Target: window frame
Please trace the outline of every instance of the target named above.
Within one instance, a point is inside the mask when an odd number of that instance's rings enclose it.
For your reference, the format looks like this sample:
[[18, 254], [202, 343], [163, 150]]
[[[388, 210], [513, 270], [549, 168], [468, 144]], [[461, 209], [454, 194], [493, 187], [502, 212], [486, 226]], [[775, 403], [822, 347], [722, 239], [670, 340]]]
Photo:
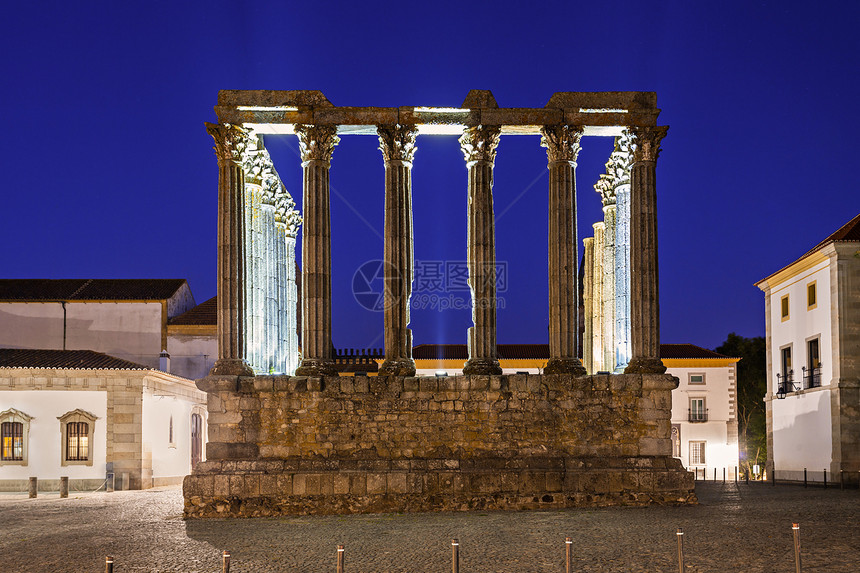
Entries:
[[780, 314], [782, 323], [790, 319], [790, 301], [789, 294], [784, 294], [780, 299]]
[[[27, 466], [29, 450], [28, 446], [30, 423], [34, 418], [25, 413], [13, 408], [10, 408], [0, 413], [0, 424], [9, 422], [22, 424], [22, 459], [11, 459], [5, 460], [0, 457], [0, 466], [14, 465], [19, 466]], [[3, 444], [0, 444], [1, 449]]]
[[[87, 466], [93, 466], [95, 454], [94, 441], [95, 426], [97, 418], [94, 414], [80, 409], [76, 409], [65, 414], [59, 417], [61, 434], [61, 466], [72, 466], [76, 465]], [[87, 459], [69, 459], [67, 455], [68, 451], [68, 425], [72, 423], [82, 423], [87, 423]]]
[[[807, 310], [812, 310], [817, 308], [817, 280], [814, 280], [809, 283], [808, 282], [806, 286], [807, 306]], [[810, 302], [810, 286], [812, 288], [813, 298], [812, 302]]]
[[[688, 421], [695, 423], [707, 422], [707, 401], [705, 396], [690, 396], [688, 402], [689, 414]], [[695, 420], [693, 420], [693, 414], [694, 410], [693, 405], [694, 402], [701, 402], [701, 409], [697, 410], [698, 414]]]
[[[706, 466], [706, 447], [707, 441], [703, 440], [692, 440], [688, 442], [689, 464], [691, 466]], [[701, 461], [694, 461], [694, 445], [699, 445], [700, 447]]]
[[[706, 384], [706, 373], [702, 372], [689, 372], [688, 375], [688, 384], [693, 385], [701, 386]], [[694, 382], [692, 379], [693, 376], [701, 376], [702, 378], [701, 382]]]

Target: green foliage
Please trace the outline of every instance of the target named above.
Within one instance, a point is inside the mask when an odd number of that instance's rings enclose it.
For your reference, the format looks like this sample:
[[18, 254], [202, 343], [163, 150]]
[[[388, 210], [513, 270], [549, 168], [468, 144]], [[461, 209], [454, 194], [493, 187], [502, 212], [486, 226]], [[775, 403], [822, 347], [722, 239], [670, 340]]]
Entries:
[[766, 344], [764, 337], [747, 338], [731, 332], [724, 343], [714, 350], [725, 355], [742, 359], [737, 366], [737, 407], [741, 466], [748, 470], [756, 463], [764, 467], [767, 457], [766, 412], [763, 400], [767, 390]]

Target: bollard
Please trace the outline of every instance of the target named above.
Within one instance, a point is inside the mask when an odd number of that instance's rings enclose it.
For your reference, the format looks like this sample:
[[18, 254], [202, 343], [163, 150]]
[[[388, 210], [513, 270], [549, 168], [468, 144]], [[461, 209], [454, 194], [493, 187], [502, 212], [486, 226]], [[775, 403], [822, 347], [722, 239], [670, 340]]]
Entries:
[[108, 573], [113, 573], [114, 565], [114, 561], [113, 556], [106, 556], [105, 561], [105, 572]]
[[679, 573], [684, 573], [684, 563], [683, 540], [683, 533], [682, 528], [678, 528], [676, 533], [678, 542], [678, 553], [679, 569]]
[[107, 473], [106, 478], [106, 492], [111, 493], [109, 492], [114, 492], [115, 486], [115, 474], [111, 472], [112, 473]]
[[566, 570], [565, 568], [566, 573], [571, 573], [572, 567], [571, 569], [572, 563], [572, 538], [566, 537], [565, 541], [566, 547]]
[[727, 482], [726, 481], [726, 467], [723, 467], [723, 483]]
[[713, 481], [717, 482], [717, 469], [715, 466], [714, 470], [714, 474]]
[[38, 481], [37, 477], [29, 477], [29, 498], [36, 498], [38, 490]]
[[345, 553], [344, 555], [345, 548], [343, 544], [337, 546], [337, 570], [336, 568], [337, 573], [344, 573], [344, 563]]
[[738, 472], [739, 470], [738, 466], [735, 466], [735, 483], [737, 484], [739, 479]]
[[222, 554], [222, 573], [229, 573], [230, 569], [230, 565], [231, 555], [230, 551], [224, 550]]
[[459, 543], [457, 538], [453, 538], [451, 543], [452, 545], [452, 573], [459, 573]]
[[68, 498], [68, 476], [60, 476], [60, 498]]
[[824, 487], [826, 490], [827, 486], [827, 471], [828, 470], [824, 469], [823, 474], [823, 481]]
[[745, 481], [748, 486], [749, 483], [749, 475], [750, 473], [748, 469], [745, 473]]
[[806, 489], [807, 485], [807, 468], [804, 468], [804, 486]]
[[844, 470], [841, 470], [840, 468], [840, 489], [843, 490], [844, 490]]
[[801, 556], [800, 552], [799, 523], [793, 523], [792, 530], [793, 528], [794, 544], [795, 557], [796, 567], [796, 573], [801, 573]]

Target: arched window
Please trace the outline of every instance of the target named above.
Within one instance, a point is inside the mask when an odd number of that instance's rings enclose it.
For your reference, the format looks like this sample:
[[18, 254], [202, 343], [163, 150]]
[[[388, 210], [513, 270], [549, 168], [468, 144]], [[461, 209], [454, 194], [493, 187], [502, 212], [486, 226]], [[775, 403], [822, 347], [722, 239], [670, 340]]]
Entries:
[[93, 436], [95, 424], [97, 417], [88, 412], [79, 409], [67, 413], [60, 417], [62, 440], [62, 466], [73, 465], [93, 465]]
[[168, 434], [168, 447], [172, 448], [176, 448], [176, 445], [174, 437], [174, 420], [173, 415], [170, 415], [169, 421]]
[[0, 465], [19, 465], [26, 466], [28, 457], [28, 436], [31, 417], [24, 413], [14, 409], [9, 409], [0, 413]]

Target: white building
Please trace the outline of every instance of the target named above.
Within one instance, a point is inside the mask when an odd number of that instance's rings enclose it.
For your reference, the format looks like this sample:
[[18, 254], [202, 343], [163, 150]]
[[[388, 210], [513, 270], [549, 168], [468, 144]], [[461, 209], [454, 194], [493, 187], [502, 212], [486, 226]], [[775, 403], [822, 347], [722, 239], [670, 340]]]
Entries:
[[765, 293], [765, 305], [769, 388], [766, 397], [768, 444], [768, 467], [774, 471], [777, 479], [802, 480], [805, 468], [811, 480], [822, 481], [826, 470], [829, 481], [838, 481], [842, 470], [853, 482], [860, 467], [860, 214], [797, 260], [755, 284]]
[[[93, 350], [153, 368], [159, 368], [161, 351], [168, 349], [168, 321], [193, 308], [196, 304], [187, 283], [184, 279], [81, 279], [59, 280], [25, 279], [0, 279], [0, 348], [70, 350]], [[172, 372], [188, 378], [188, 372], [179, 370]]]
[[701, 478], [734, 479], [739, 463], [736, 377], [739, 358], [726, 356], [691, 344], [661, 344], [661, 358], [669, 373], [679, 379], [679, 387], [672, 392], [672, 437], [674, 457], [679, 457], [686, 468], [697, 473]]
[[38, 350], [0, 349], [0, 491], [26, 491], [29, 477], [37, 477], [43, 490], [57, 490], [60, 476], [68, 476], [70, 490], [92, 490], [102, 485], [108, 472], [114, 472], [117, 488], [139, 489], [179, 483], [195, 463], [205, 458], [206, 428], [206, 394], [197, 389], [192, 381], [111, 356], [87, 350]]

